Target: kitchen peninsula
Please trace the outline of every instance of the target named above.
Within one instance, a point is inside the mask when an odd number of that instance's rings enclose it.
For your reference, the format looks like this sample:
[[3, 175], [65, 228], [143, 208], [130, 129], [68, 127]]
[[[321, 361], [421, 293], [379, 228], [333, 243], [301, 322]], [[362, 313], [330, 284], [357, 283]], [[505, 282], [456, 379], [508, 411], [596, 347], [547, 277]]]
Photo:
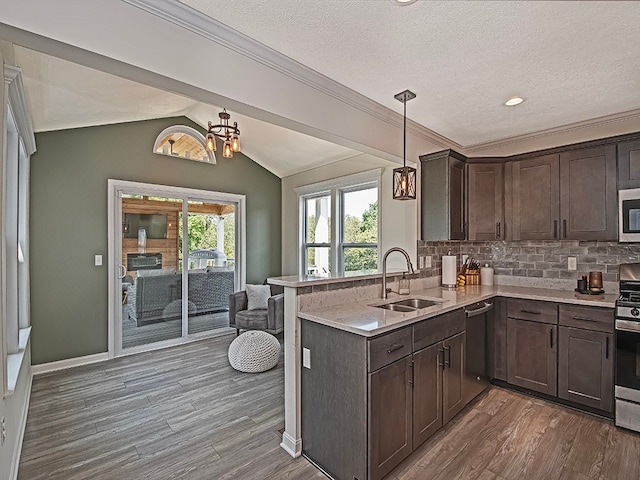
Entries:
[[[439, 277], [413, 279], [410, 297], [435, 301], [435, 305], [408, 312], [392, 311], [376, 307], [407, 297], [394, 295], [387, 300], [380, 299], [380, 275], [367, 277], [321, 279], [317, 278], [283, 277], [268, 281], [285, 287], [285, 429], [282, 446], [293, 455], [304, 454], [336, 479], [380, 479], [439, 427], [417, 429], [409, 408], [392, 436], [376, 427], [376, 419], [400, 411], [389, 403], [397, 399], [404, 407], [419, 388], [417, 370], [421, 356], [427, 352], [439, 366], [445, 362], [463, 368], [465, 344], [475, 339], [464, 337], [464, 307], [482, 301], [492, 302], [496, 305], [487, 336], [490, 377], [515, 387], [537, 392], [546, 398], [575, 403], [575, 397], [564, 398], [561, 382], [565, 381], [567, 367], [563, 342], [568, 333], [589, 333], [589, 346], [600, 347], [593, 337], [608, 343], [613, 329], [614, 293], [595, 300], [576, 297], [575, 292], [560, 289], [553, 283], [539, 283], [543, 288], [502, 285], [465, 287], [452, 290], [439, 288]], [[605, 385], [602, 403], [585, 405], [585, 409], [605, 414], [612, 388]], [[384, 393], [378, 401], [370, 395], [386, 381], [397, 390]], [[604, 378], [610, 380], [609, 363], [603, 362]], [[455, 415], [465, 404], [457, 402], [450, 414]], [[441, 350], [447, 350], [450, 355], [439, 364]], [[575, 326], [576, 318], [593, 320]], [[538, 378], [541, 373], [553, 379], [547, 382]], [[540, 362], [532, 362], [539, 355]]]

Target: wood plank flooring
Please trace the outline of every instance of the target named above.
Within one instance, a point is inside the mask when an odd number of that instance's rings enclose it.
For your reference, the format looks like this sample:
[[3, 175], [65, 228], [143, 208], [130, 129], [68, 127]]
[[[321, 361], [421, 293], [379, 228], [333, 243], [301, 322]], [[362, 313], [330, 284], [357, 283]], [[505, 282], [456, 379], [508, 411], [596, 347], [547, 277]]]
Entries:
[[[100, 480], [137, 479], [242, 480], [319, 479], [326, 478], [304, 458], [292, 459], [280, 447], [281, 436], [276, 431], [284, 426], [283, 397], [283, 361], [271, 371], [260, 374], [243, 374], [230, 368], [226, 357], [228, 346], [236, 335], [229, 335], [153, 352], [118, 359], [104, 363], [34, 377], [18, 480], [60, 479], [68, 480], [85, 479]], [[615, 428], [610, 422], [501, 388], [491, 388], [417, 450], [388, 476], [386, 480], [537, 480], [640, 480], [640, 435]]]

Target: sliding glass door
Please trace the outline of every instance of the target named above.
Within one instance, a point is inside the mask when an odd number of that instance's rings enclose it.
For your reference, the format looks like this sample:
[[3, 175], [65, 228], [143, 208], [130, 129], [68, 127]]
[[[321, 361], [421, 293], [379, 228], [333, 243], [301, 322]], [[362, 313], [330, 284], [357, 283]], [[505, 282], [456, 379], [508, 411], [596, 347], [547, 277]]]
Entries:
[[117, 356], [176, 344], [207, 336], [234, 332], [228, 326], [228, 295], [244, 285], [243, 247], [244, 243], [244, 196], [117, 181], [109, 181], [111, 202], [110, 213], [110, 264], [114, 273], [110, 283], [111, 352]]

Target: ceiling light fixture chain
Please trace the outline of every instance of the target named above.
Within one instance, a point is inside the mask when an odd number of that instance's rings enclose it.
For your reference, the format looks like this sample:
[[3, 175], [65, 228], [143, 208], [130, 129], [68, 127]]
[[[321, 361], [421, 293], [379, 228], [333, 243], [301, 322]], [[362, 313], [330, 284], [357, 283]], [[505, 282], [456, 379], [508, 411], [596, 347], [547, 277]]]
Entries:
[[406, 102], [415, 98], [417, 95], [409, 90], [404, 90], [393, 97], [404, 104], [403, 139], [403, 167], [394, 169], [393, 172], [393, 199], [404, 200], [416, 199], [416, 169], [411, 167], [406, 167], [406, 135], [407, 131], [406, 124], [407, 120], [406, 113]]
[[229, 125], [230, 115], [224, 108], [218, 115], [220, 119], [220, 123], [214, 126], [210, 120], [208, 123], [208, 131], [206, 137], [206, 149], [212, 152], [216, 152], [216, 145], [215, 136], [224, 140], [223, 149], [223, 156], [226, 158], [232, 158], [234, 152], [240, 152], [241, 150], [239, 138], [240, 134], [240, 130], [238, 128], [237, 122], [234, 122], [233, 125]]

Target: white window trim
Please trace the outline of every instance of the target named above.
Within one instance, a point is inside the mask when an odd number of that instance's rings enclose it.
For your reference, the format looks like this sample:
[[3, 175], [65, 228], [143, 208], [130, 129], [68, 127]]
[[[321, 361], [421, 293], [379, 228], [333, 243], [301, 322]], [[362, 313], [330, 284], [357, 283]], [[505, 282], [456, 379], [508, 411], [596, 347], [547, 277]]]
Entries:
[[[190, 127], [183, 125], [174, 125], [163, 130], [157, 137], [154, 143], [153, 149], [153, 153], [161, 155], [171, 156], [173, 158], [178, 158], [201, 162], [201, 163], [216, 164], [217, 162], [214, 152], [210, 151], [206, 148], [206, 138], [198, 131]], [[160, 148], [160, 144], [163, 139], [174, 133], [182, 133], [190, 136], [196, 140], [203, 148], [207, 155], [208, 160], [200, 160], [196, 158], [187, 158], [183, 156], [177, 157], [163, 153], [159, 153], [156, 151]]]
[[298, 206], [298, 271], [301, 276], [307, 276], [305, 261], [306, 255], [305, 228], [306, 230], [305, 205], [306, 199], [329, 194], [331, 198], [331, 216], [332, 220], [331, 233], [331, 242], [330, 247], [332, 252], [331, 259], [331, 267], [332, 275], [344, 276], [342, 261], [342, 245], [341, 231], [342, 213], [342, 199], [340, 193], [344, 191], [357, 190], [359, 186], [376, 185], [378, 190], [378, 235], [377, 239], [378, 257], [378, 271], [380, 267], [380, 244], [381, 240], [380, 217], [381, 186], [383, 169], [378, 168], [367, 171], [298, 187], [293, 190], [297, 194]]

